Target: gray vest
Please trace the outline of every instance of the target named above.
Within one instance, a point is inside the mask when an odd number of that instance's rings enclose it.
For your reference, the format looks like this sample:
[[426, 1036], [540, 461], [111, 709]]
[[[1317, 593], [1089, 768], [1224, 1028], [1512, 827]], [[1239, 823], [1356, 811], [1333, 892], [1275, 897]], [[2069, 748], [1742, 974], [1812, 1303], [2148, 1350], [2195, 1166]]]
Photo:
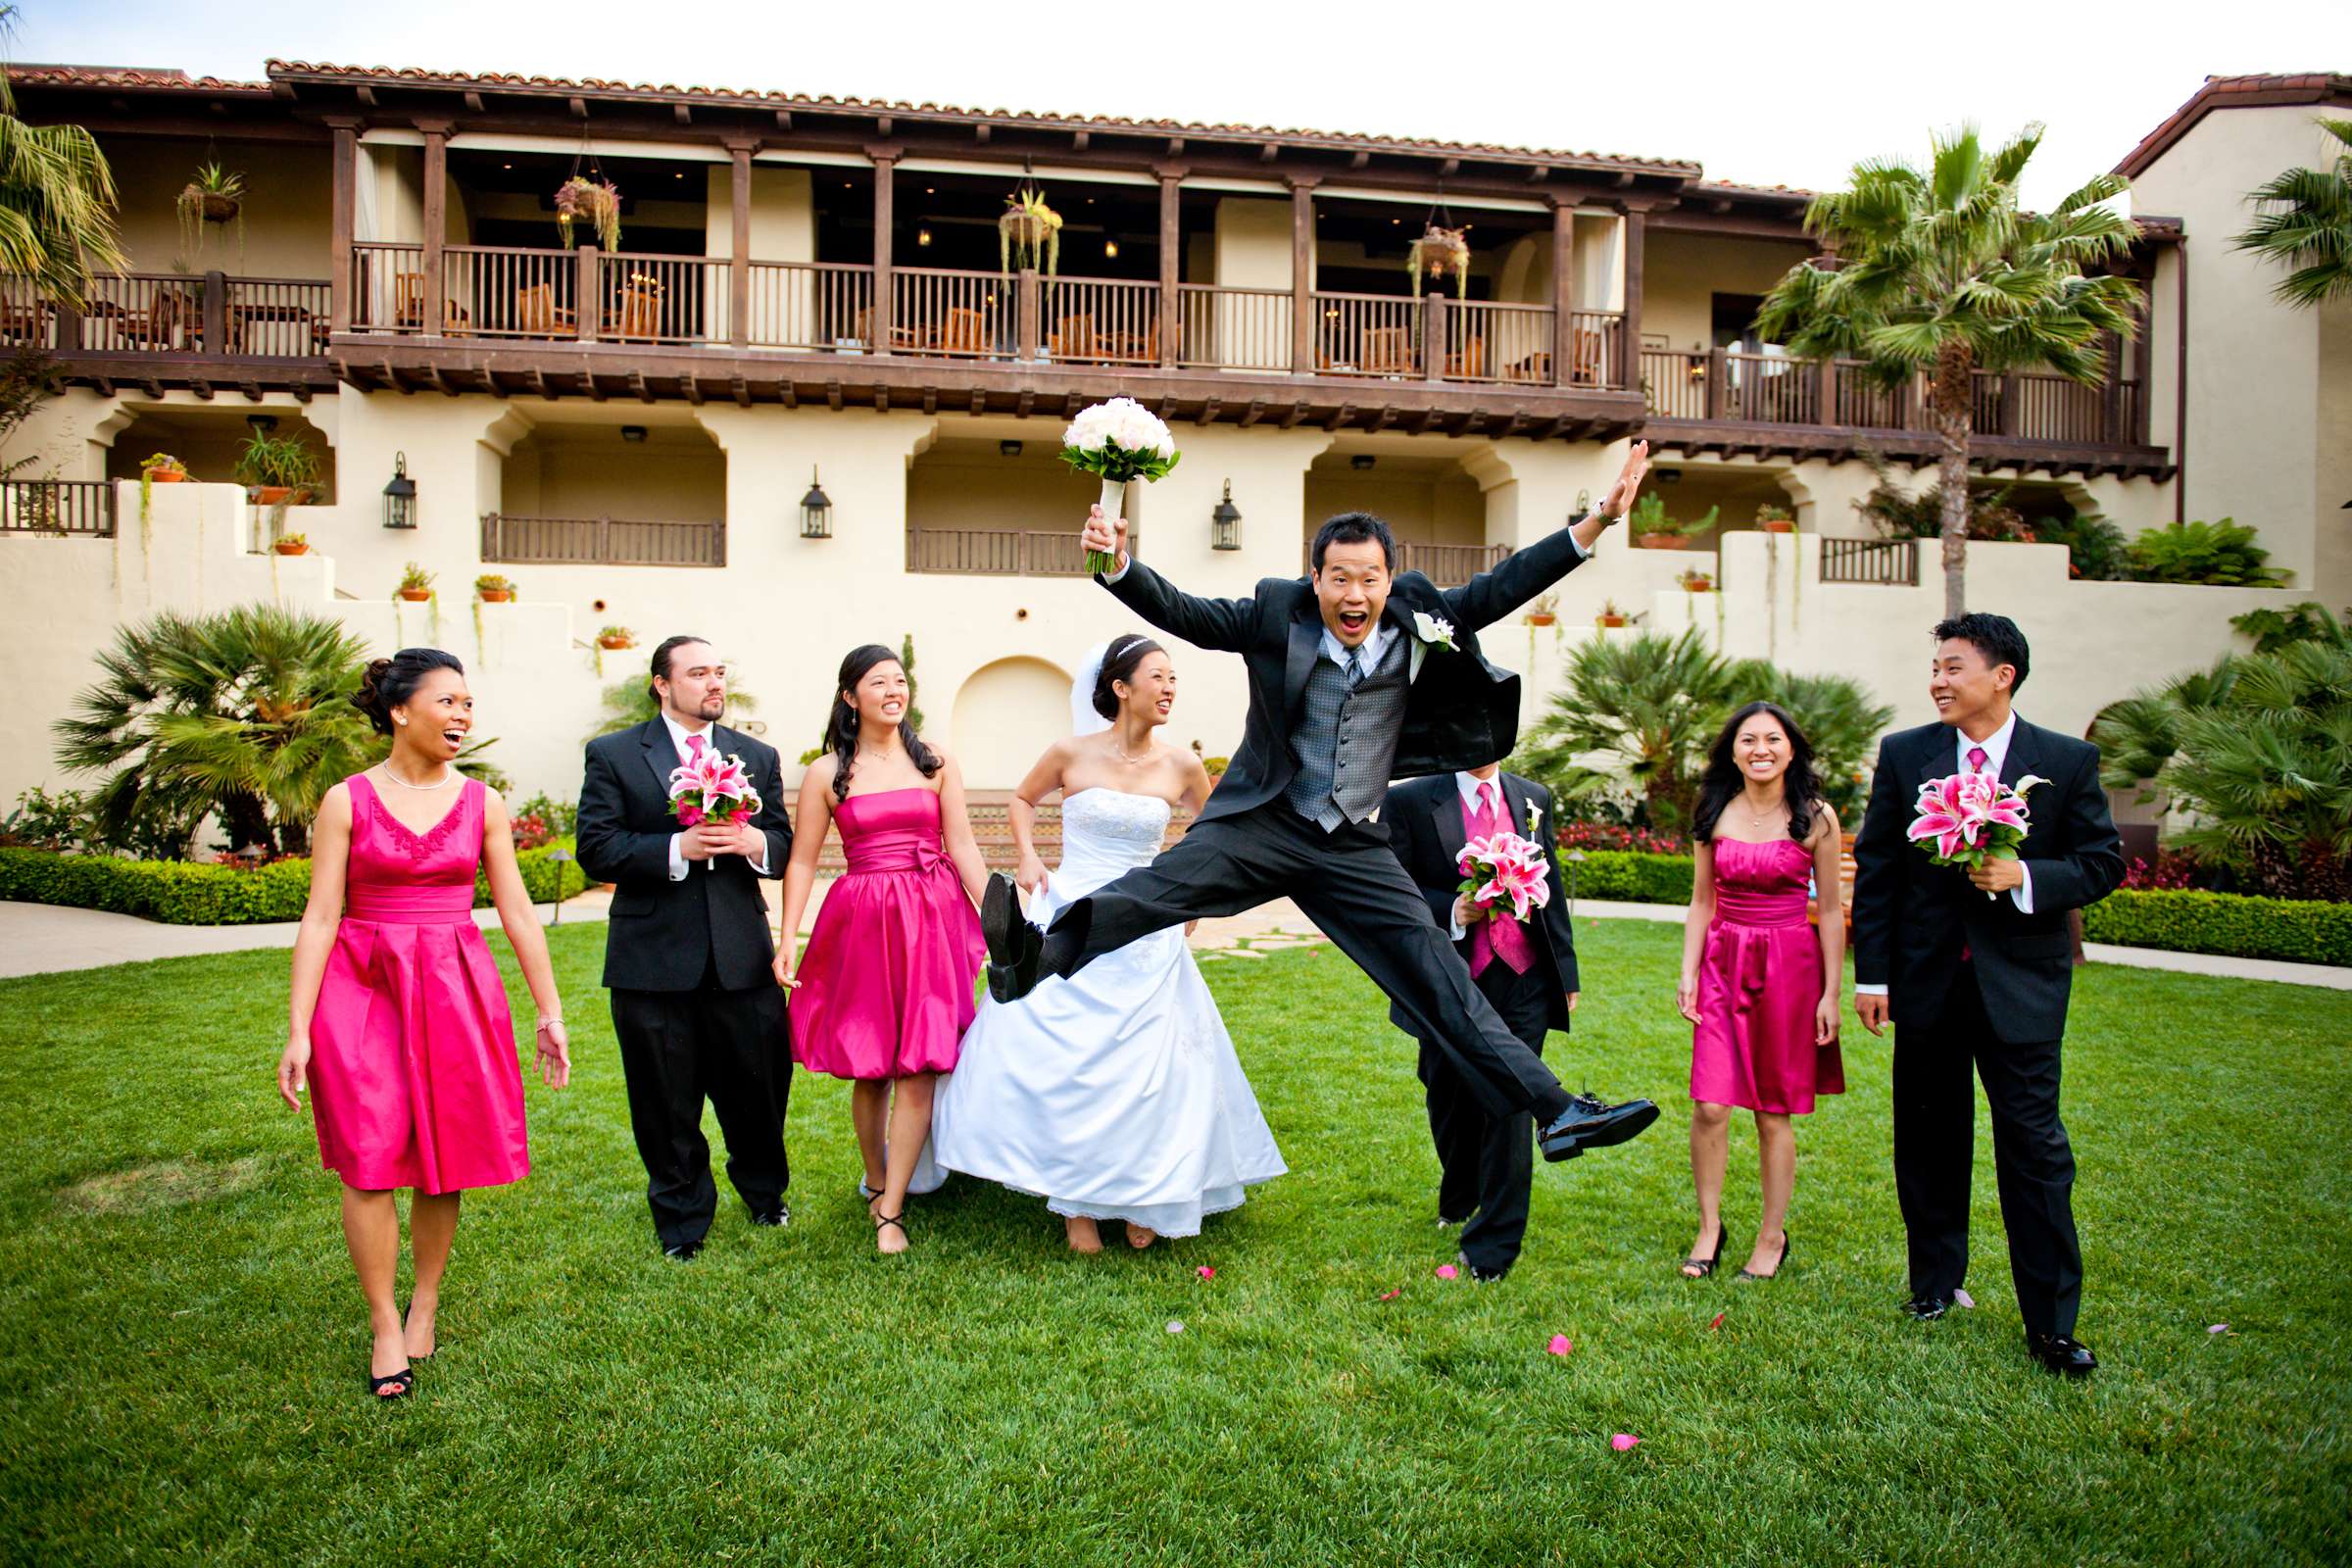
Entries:
[[1380, 662], [1350, 692], [1343, 669], [1319, 653], [1305, 685], [1301, 714], [1289, 742], [1298, 770], [1284, 792], [1293, 809], [1330, 832], [1345, 821], [1363, 822], [1381, 804], [1388, 788], [1409, 694], [1410, 634], [1397, 627]]

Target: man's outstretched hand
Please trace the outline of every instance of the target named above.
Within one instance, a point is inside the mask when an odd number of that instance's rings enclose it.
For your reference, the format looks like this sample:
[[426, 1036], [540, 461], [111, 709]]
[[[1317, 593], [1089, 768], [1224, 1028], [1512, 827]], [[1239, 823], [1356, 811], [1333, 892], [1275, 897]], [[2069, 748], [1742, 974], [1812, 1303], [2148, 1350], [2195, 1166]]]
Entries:
[[1106, 517], [1100, 505], [1090, 506], [1088, 519], [1082, 531], [1082, 549], [1115, 556], [1118, 564], [1116, 570], [1124, 570], [1128, 563], [1126, 543], [1128, 530], [1128, 519]]
[[1649, 466], [1649, 446], [1645, 439], [1633, 444], [1617, 478], [1597, 510], [1608, 523], [1623, 521], [1636, 500], [1642, 482]]

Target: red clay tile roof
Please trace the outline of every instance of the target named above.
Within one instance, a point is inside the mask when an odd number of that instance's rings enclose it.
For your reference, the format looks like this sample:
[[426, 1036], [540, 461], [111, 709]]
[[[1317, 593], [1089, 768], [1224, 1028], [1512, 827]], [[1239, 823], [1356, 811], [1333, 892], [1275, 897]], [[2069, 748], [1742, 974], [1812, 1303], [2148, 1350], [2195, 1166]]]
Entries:
[[2332, 73], [2208, 77], [2192, 96], [2145, 137], [2116, 167], [2115, 172], [2132, 178], [2144, 171], [2200, 120], [2214, 109], [2352, 101], [2352, 75]]
[[57, 86], [270, 95], [274, 89], [270, 81], [237, 81], [210, 76], [189, 77], [184, 71], [45, 65], [14, 65], [7, 68], [7, 75], [12, 85], [24, 87]]
[[913, 119], [967, 122], [1050, 129], [1119, 131], [1231, 141], [1277, 141], [1411, 155], [1489, 158], [1514, 163], [1604, 168], [1686, 177], [1697, 174], [1700, 166], [1689, 161], [1306, 129], [1100, 116], [1084, 117], [1001, 109], [977, 110], [946, 105], [830, 95], [808, 96], [773, 91], [637, 83], [599, 78], [567, 78], [505, 73], [472, 74], [409, 68], [368, 68], [270, 60], [266, 68], [271, 82], [393, 82], [426, 88], [594, 96], [665, 102], [698, 100], [779, 109], [883, 114]]

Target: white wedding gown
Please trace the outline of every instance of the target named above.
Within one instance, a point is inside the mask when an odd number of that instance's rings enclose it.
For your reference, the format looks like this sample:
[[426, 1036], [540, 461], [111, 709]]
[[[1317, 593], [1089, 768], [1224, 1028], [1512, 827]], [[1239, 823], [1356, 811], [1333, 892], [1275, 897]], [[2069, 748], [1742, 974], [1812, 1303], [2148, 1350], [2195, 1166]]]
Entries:
[[[1287, 1170], [1180, 926], [1162, 930], [1097, 958], [1070, 978], [1047, 978], [1027, 997], [1008, 1005], [984, 998], [953, 1074], [941, 1081], [935, 1103], [931, 1150], [940, 1165], [1044, 1198], [1054, 1214], [1132, 1221], [1170, 1238], [1197, 1235], [1203, 1216], [1240, 1206], [1247, 1188]], [[1161, 799], [1095, 787], [1065, 798], [1063, 859], [1028, 911], [1036, 923], [1158, 854], [1171, 810]]]

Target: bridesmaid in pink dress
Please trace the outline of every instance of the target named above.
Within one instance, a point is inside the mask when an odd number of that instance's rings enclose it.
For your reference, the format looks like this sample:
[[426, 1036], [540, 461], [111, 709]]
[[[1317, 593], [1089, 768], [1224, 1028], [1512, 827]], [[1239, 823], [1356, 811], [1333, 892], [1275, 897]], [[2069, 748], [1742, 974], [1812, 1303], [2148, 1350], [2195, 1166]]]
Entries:
[[[384, 1400], [413, 1391], [416, 1364], [433, 1355], [438, 1298], [465, 1189], [516, 1182], [528, 1171], [522, 1086], [504, 982], [471, 914], [477, 870], [486, 863], [494, 903], [538, 1008], [537, 1054], [547, 1083], [561, 1089], [569, 1077], [567, 1046], [544, 938], [516, 865], [507, 808], [498, 795], [454, 768], [473, 718], [460, 661], [440, 650], [409, 649], [370, 664], [353, 701], [393, 743], [389, 759], [327, 792], [314, 832], [312, 887], [293, 954], [289, 1041], [278, 1065], [278, 1089], [294, 1109], [310, 1089], [323, 1166], [341, 1176], [344, 1234], [371, 1318], [370, 1393]], [[394, 1299], [400, 1226], [392, 1190], [413, 1189], [410, 1227], [415, 1285], [405, 1320]]]
[[789, 940], [779, 944], [775, 973], [792, 995], [794, 1055], [801, 1066], [855, 1082], [853, 1111], [879, 1251], [897, 1254], [909, 1245], [903, 1218], [907, 1190], [928, 1141], [936, 1075], [955, 1068], [962, 1036], [975, 1016], [974, 985], [986, 954], [976, 912], [987, 872], [965, 812], [961, 775], [954, 760], [926, 745], [906, 721], [909, 684], [898, 658], [885, 648], [871, 644], [853, 651], [842, 664], [826, 731], [828, 753], [809, 767], [801, 786], [792, 858], [784, 875], [783, 930], [798, 932], [829, 823], [840, 829], [848, 870], [828, 890], [803, 956]]
[[[1700, 1218], [1699, 1234], [1681, 1270], [1691, 1279], [1711, 1275], [1721, 1258], [1726, 1234], [1720, 1207], [1733, 1107], [1755, 1113], [1763, 1199], [1753, 1249], [1740, 1280], [1776, 1278], [1789, 1253], [1787, 1218], [1795, 1174], [1792, 1117], [1813, 1111], [1817, 1096], [1844, 1090], [1838, 1037], [1844, 941], [1839, 873], [1840, 835], [1835, 812], [1818, 795], [1810, 746], [1788, 712], [1761, 701], [1736, 712], [1713, 744], [1694, 820], [1694, 879], [1677, 1004], [1693, 1025], [1690, 1153]], [[1807, 927], [1808, 881], [1819, 890], [1818, 930]]]

